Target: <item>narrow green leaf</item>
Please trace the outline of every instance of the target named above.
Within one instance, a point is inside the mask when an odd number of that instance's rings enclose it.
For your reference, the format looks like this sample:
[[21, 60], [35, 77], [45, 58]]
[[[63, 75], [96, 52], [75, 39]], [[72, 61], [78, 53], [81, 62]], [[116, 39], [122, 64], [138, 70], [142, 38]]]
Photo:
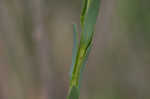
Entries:
[[81, 83], [80, 85], [82, 77], [82, 76], [86, 63], [88, 59], [88, 57], [92, 47], [92, 45], [91, 43], [87, 49], [85, 57], [83, 63], [81, 67], [80, 73], [79, 86], [80, 87]]
[[86, 13], [84, 16], [85, 17], [84, 20], [84, 26], [82, 30], [82, 38], [84, 41], [84, 42], [88, 43], [89, 39], [90, 41], [90, 37], [91, 37], [94, 30], [94, 27], [96, 23], [97, 15], [98, 17], [99, 8], [100, 0], [90, 0], [90, 3]]
[[81, 15], [80, 19], [81, 17], [80, 21], [81, 19], [81, 26], [83, 27], [84, 26], [84, 22], [85, 14], [87, 10], [88, 0], [83, 0], [83, 5]]
[[79, 99], [79, 88], [78, 88], [75, 86], [73, 86], [70, 90], [69, 97], [68, 95], [67, 99]]
[[72, 71], [73, 71], [76, 60], [77, 53], [79, 42], [79, 38], [78, 40], [79, 37], [77, 32], [77, 28], [76, 24], [73, 24], [73, 43], [72, 56], [72, 63], [70, 73], [70, 79], [72, 76]]
[[81, 76], [86, 63], [88, 57], [92, 46], [92, 42], [94, 31], [94, 27], [96, 23], [96, 21], [98, 14], [99, 10], [99, 6], [100, 0], [84, 0], [83, 4], [83, 8], [82, 10], [80, 24], [81, 22], [81, 34], [80, 45], [78, 42], [78, 35], [76, 31], [76, 27], [74, 24], [74, 45], [73, 50], [72, 63], [72, 67], [70, 76], [70, 80], [69, 93], [67, 99], [78, 99], [79, 97], [79, 92]]

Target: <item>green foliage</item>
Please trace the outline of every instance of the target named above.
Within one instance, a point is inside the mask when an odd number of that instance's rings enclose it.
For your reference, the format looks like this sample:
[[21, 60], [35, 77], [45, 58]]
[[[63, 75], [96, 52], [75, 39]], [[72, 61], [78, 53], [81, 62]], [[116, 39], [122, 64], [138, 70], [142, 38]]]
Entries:
[[79, 97], [79, 90], [81, 75], [85, 65], [87, 59], [91, 48], [92, 46], [92, 41], [94, 30], [94, 25], [96, 24], [96, 20], [98, 15], [99, 9], [100, 0], [84, 0], [83, 4], [83, 8], [81, 14], [81, 21], [80, 19], [81, 25], [81, 35], [80, 44], [78, 41], [78, 34], [76, 30], [76, 25], [74, 25], [74, 44], [72, 60], [72, 65], [70, 75], [70, 82], [69, 91], [67, 99], [78, 99]]
[[70, 91], [68, 98], [69, 99], [78, 99], [79, 97], [79, 89], [75, 86], [73, 86]]

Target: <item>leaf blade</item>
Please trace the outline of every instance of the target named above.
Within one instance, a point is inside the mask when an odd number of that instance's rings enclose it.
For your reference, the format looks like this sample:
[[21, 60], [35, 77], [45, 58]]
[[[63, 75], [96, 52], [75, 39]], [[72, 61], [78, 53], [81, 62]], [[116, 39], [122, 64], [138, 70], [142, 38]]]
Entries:
[[78, 88], [75, 86], [73, 86], [70, 90], [70, 92], [67, 98], [68, 99], [79, 99], [79, 88]]
[[100, 0], [90, 0], [90, 2], [89, 6], [87, 10], [87, 13], [85, 15], [84, 22], [84, 26], [82, 30], [82, 35], [83, 33], [82, 37], [83, 36], [82, 38], [84, 39], [84, 42], [88, 41], [87, 44], [89, 42], [90, 38], [91, 37], [94, 30], [94, 27], [96, 23], [97, 17], [99, 12], [99, 8]]
[[78, 48], [79, 46], [79, 37], [77, 31], [77, 25], [75, 24], [73, 24], [73, 43], [72, 56], [72, 61], [70, 73], [70, 79], [72, 76], [72, 74], [76, 60]]

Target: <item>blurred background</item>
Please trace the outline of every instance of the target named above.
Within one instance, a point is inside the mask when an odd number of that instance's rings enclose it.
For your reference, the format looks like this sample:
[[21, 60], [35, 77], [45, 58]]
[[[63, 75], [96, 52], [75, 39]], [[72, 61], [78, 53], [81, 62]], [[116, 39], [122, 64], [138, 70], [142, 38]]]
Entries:
[[[72, 24], [75, 23], [79, 26], [81, 6], [82, 0], [0, 0], [0, 99], [66, 99], [69, 81], [69, 72], [71, 63], [73, 42]], [[95, 29], [94, 41], [93, 42], [93, 47], [83, 74], [80, 99], [150, 99], [150, 27], [150, 0], [101, 0], [100, 12]], [[77, 31], [81, 31], [79, 27]]]

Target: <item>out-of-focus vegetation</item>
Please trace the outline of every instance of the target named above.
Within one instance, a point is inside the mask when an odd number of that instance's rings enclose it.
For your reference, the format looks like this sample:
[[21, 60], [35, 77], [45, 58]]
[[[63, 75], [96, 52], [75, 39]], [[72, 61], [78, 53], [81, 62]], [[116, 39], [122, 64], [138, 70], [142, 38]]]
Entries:
[[[66, 99], [69, 81], [68, 77], [71, 60], [73, 40], [72, 31], [72, 23], [79, 22], [79, 18], [81, 6], [81, 0], [0, 0], [0, 99]], [[150, 47], [149, 43], [150, 39], [150, 9], [150, 0], [101, 0], [100, 16], [98, 18], [96, 29], [96, 33], [94, 36], [94, 44], [83, 76], [80, 99], [149, 99], [150, 97], [150, 56]]]

